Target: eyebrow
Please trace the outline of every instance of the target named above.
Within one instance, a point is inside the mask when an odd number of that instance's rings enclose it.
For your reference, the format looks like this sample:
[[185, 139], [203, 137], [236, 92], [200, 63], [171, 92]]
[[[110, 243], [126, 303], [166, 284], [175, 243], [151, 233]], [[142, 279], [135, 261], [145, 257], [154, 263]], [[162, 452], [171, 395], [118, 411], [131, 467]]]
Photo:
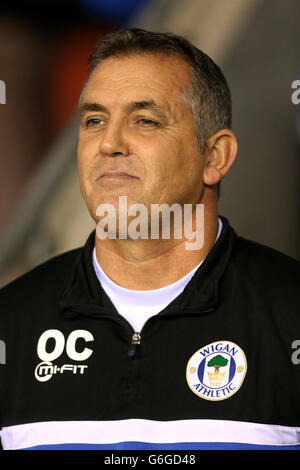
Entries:
[[85, 113], [90, 111], [93, 112], [93, 111], [100, 112], [104, 112], [108, 113], [108, 111], [106, 107], [98, 103], [86, 102], [82, 104], [81, 103], [79, 110], [81, 118]]
[[[128, 103], [121, 108], [125, 112], [132, 112], [138, 110], [147, 109], [156, 112], [162, 118], [166, 118], [166, 114], [163, 108], [159, 105], [153, 100], [144, 100], [140, 101], [133, 101]], [[109, 110], [103, 105], [99, 103], [93, 102], [83, 102], [79, 109], [81, 119], [85, 113], [90, 111], [91, 112], [103, 112], [109, 114]]]

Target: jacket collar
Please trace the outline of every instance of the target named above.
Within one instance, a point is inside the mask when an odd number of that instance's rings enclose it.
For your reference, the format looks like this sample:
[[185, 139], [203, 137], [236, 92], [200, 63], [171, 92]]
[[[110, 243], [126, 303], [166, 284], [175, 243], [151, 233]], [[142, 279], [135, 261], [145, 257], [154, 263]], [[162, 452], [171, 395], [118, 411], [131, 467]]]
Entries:
[[[214, 310], [218, 304], [219, 292], [219, 283], [229, 261], [234, 243], [237, 237], [233, 229], [226, 218], [221, 216], [223, 224], [223, 228], [219, 238], [208, 254], [205, 260], [196, 272], [181, 294], [168, 305], [160, 314], [174, 313], [184, 311], [188, 313], [202, 313]], [[95, 241], [95, 229], [89, 236], [85, 245], [79, 251], [69, 283], [61, 298], [60, 305], [61, 310], [66, 317], [70, 318], [82, 315], [96, 317], [109, 314], [116, 314], [117, 312], [114, 306], [100, 284], [93, 267], [92, 258], [92, 253]]]

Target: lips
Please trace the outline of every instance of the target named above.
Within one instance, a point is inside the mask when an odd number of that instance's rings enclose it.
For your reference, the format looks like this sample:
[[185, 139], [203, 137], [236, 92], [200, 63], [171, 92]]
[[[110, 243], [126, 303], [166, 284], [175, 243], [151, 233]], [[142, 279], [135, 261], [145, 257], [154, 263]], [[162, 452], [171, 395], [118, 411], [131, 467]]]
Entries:
[[125, 172], [115, 171], [107, 171], [109, 172], [105, 172], [100, 176], [100, 180], [101, 179], [105, 177], [106, 178], [137, 178], [136, 176], [132, 175], [129, 174]]

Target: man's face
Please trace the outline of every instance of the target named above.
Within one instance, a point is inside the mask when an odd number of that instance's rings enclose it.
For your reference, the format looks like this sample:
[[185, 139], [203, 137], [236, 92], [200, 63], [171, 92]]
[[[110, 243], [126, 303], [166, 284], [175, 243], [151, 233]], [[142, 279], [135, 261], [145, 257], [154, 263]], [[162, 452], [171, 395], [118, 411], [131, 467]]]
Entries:
[[200, 201], [203, 188], [202, 178], [204, 163], [204, 158], [196, 148], [195, 121], [192, 112], [183, 102], [183, 94], [190, 81], [190, 68], [181, 58], [150, 55], [136, 56], [106, 59], [94, 71], [87, 85], [83, 101], [78, 147], [78, 164], [81, 190], [88, 208], [93, 218], [97, 220], [95, 213], [99, 204], [109, 203], [118, 208], [119, 196], [127, 196], [128, 207], [134, 203], [144, 203], [149, 210], [152, 204], [195, 203]]

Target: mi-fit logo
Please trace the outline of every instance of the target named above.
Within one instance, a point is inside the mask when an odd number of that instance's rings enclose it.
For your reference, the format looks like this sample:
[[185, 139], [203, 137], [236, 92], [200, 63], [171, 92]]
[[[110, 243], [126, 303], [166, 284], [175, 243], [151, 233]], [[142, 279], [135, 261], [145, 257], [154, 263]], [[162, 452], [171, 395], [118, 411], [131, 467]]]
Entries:
[[[67, 340], [61, 331], [56, 329], [49, 329], [40, 336], [37, 347], [37, 353], [42, 362], [37, 365], [35, 369], [35, 378], [41, 382], [45, 382], [51, 379], [55, 375], [68, 373], [69, 374], [84, 374], [89, 365], [84, 364], [60, 364], [62, 365], [53, 364], [53, 361], [57, 360], [65, 350], [68, 357], [74, 361], [84, 361], [88, 359], [94, 351], [86, 346], [82, 351], [78, 352], [76, 348], [76, 343], [79, 341], [90, 342], [95, 340], [93, 336], [88, 330], [75, 330], [70, 333]], [[54, 344], [52, 351], [48, 352], [50, 343]]]

